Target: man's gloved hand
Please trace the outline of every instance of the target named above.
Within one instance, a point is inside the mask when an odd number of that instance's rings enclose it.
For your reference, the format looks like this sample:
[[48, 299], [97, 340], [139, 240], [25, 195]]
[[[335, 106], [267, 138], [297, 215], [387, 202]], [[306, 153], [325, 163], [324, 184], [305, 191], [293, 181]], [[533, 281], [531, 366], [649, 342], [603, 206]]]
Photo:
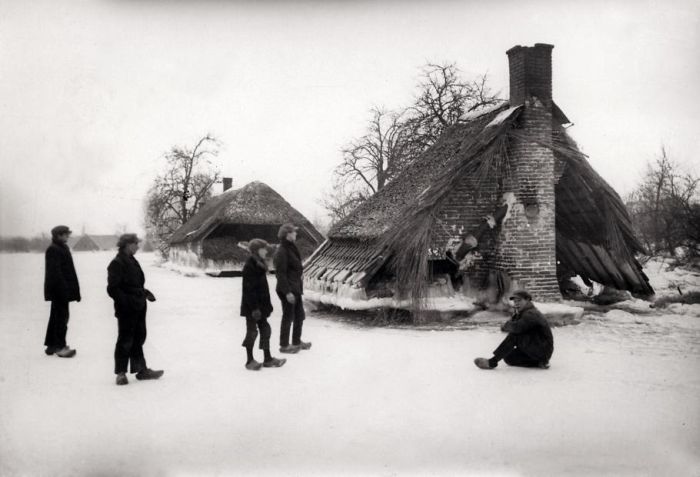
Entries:
[[146, 299], [151, 302], [152, 302], [156, 301], [156, 297], [154, 295], [151, 291], [146, 289], [145, 291]]
[[296, 300], [296, 299], [293, 293], [292, 294], [291, 292], [286, 294], [286, 298], [289, 304], [295, 304]]
[[261, 312], [259, 309], [255, 309], [252, 313], [252, 317], [256, 320], [254, 321], [259, 321], [261, 318], [262, 317]]

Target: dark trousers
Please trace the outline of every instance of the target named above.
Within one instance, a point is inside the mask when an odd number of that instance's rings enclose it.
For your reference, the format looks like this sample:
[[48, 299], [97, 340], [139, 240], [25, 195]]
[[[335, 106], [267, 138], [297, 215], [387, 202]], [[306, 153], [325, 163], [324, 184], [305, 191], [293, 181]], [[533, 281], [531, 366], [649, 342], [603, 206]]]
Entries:
[[129, 362], [130, 364], [131, 373], [136, 373], [146, 368], [146, 363], [143, 351], [143, 345], [145, 342], [147, 333], [146, 326], [146, 306], [143, 310], [118, 316], [118, 336], [114, 353], [115, 363], [115, 374], [126, 373]]
[[540, 361], [531, 357], [517, 347], [517, 336], [513, 334], [509, 334], [493, 353], [495, 355], [490, 360], [492, 365], [493, 365], [502, 359], [510, 366], [532, 367], [537, 367], [540, 365]]
[[51, 304], [50, 315], [45, 338], [45, 346], [52, 347], [60, 349], [66, 346], [67, 325], [69, 320], [69, 303], [62, 301], [52, 301]]
[[277, 291], [282, 307], [282, 314], [280, 336], [280, 346], [284, 347], [289, 345], [289, 341], [290, 329], [293, 323], [292, 338], [292, 345], [299, 345], [301, 341], [303, 322], [305, 318], [305, 314], [301, 295], [294, 293], [295, 299], [295, 303], [291, 304], [287, 301], [286, 296]]
[[246, 317], [246, 335], [242, 343], [242, 346], [252, 348], [258, 335], [258, 329], [260, 335], [259, 348], [263, 350], [269, 350], [271, 333], [271, 328], [266, 318], [262, 318], [257, 321], [251, 317]]

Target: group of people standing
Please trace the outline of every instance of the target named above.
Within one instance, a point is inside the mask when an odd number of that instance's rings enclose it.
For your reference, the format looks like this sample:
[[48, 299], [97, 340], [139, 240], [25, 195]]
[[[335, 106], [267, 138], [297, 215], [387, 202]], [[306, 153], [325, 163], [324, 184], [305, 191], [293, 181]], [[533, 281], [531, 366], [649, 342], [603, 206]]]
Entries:
[[[123, 234], [118, 241], [118, 253], [108, 266], [107, 292], [114, 302], [115, 315], [118, 322], [118, 335], [114, 353], [116, 381], [117, 386], [128, 384], [126, 373], [128, 365], [138, 380], [159, 379], [165, 372], [161, 370], [153, 370], [147, 367], [143, 349], [146, 338], [146, 301], [155, 301], [155, 296], [144, 287], [145, 277], [141, 268], [134, 255], [138, 249], [140, 240], [135, 234]], [[66, 342], [67, 328], [69, 317], [69, 302], [81, 301], [80, 288], [71, 253], [67, 243], [72, 232], [66, 225], [58, 225], [51, 230], [52, 242], [45, 253], [45, 277], [44, 290], [45, 300], [51, 302], [51, 310], [45, 339], [46, 355], [56, 355], [63, 358], [70, 358], [76, 355], [76, 350], [69, 347]]]
[[[128, 385], [127, 372], [128, 368], [138, 380], [158, 379], [165, 373], [161, 370], [154, 370], [147, 367], [143, 349], [147, 334], [146, 322], [147, 302], [156, 300], [155, 295], [145, 287], [145, 276], [135, 256], [140, 241], [136, 234], [123, 234], [118, 241], [118, 252], [107, 268], [107, 293], [113, 299], [118, 331], [114, 354], [116, 385]], [[246, 348], [247, 356], [245, 367], [250, 370], [258, 370], [264, 367], [281, 367], [287, 360], [273, 357], [270, 352], [271, 328], [267, 320], [273, 311], [267, 279], [268, 267], [266, 260], [270, 245], [260, 238], [249, 242], [250, 255], [243, 268], [243, 289], [240, 312], [246, 319], [246, 334], [242, 345]], [[76, 356], [76, 350], [69, 347], [66, 342], [70, 302], [81, 300], [80, 288], [71, 253], [67, 243], [72, 232], [66, 225], [52, 228], [52, 242], [45, 253], [45, 300], [52, 302], [45, 340], [45, 354], [68, 358]], [[277, 280], [276, 291], [281, 303], [282, 315], [280, 334], [280, 352], [290, 354], [311, 348], [311, 343], [300, 340], [305, 316], [302, 299], [303, 289], [302, 277], [303, 269], [301, 255], [295, 244], [298, 228], [292, 224], [284, 224], [279, 229], [278, 236], [280, 243], [273, 258]], [[253, 349], [259, 333], [259, 346], [264, 352], [264, 362], [254, 360]]]
[[[270, 245], [262, 239], [252, 239], [248, 245], [250, 255], [242, 270], [242, 295], [240, 315], [246, 318], [246, 335], [241, 346], [246, 348], [247, 358], [245, 368], [255, 371], [265, 367], [279, 367], [285, 364], [286, 360], [273, 357], [270, 352], [271, 328], [267, 320], [273, 310], [267, 279], [268, 268], [266, 260]], [[302, 300], [303, 288], [303, 269], [301, 255], [295, 244], [298, 228], [289, 222], [281, 226], [278, 232], [279, 245], [273, 259], [277, 281], [276, 290], [282, 309], [282, 316], [280, 330], [280, 353], [292, 354], [312, 348], [310, 343], [301, 340], [303, 325], [305, 314]], [[259, 333], [259, 348], [264, 352], [264, 360], [261, 364], [253, 357], [253, 347]]]

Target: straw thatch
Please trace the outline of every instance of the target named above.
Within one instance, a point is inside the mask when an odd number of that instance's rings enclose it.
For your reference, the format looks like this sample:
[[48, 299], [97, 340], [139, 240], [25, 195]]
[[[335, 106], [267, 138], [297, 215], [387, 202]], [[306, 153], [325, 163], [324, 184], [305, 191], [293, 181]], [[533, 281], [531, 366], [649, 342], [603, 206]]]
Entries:
[[463, 159], [472, 141], [501, 113], [509, 109], [508, 104], [504, 102], [496, 107], [448, 129], [437, 143], [411, 164], [395, 179], [367, 201], [362, 204], [347, 217], [335, 225], [329, 232], [328, 237], [334, 239], [355, 239], [365, 241], [376, 239], [382, 236], [397, 222], [403, 218], [402, 211], [415, 201], [421, 193], [429, 188], [434, 189], [436, 181], [445, 170], [455, 163]]
[[[510, 165], [507, 152], [509, 142], [523, 137], [516, 125], [521, 109], [504, 103], [479, 115], [473, 116], [447, 130], [439, 142], [430, 148], [391, 183], [355, 210], [351, 215], [331, 229], [328, 241], [307, 263], [306, 283], [322, 282], [326, 290], [343, 285], [366, 288], [382, 277], [395, 282], [396, 298], [410, 298], [415, 309], [423, 308], [428, 284], [429, 254], [440, 226], [439, 212], [458, 184], [467, 177], [473, 188], [473, 194], [464, 200], [475, 200], [483, 183], [496, 181], [502, 183], [510, 178]], [[633, 254], [644, 251], [633, 235], [629, 216], [619, 196], [593, 169], [559, 124], [569, 120], [557, 106], [553, 105], [554, 132], [552, 141], [542, 145], [554, 151], [556, 168], [561, 174], [555, 188], [557, 243], [557, 258], [566, 270], [605, 284], [643, 294], [654, 293]]]
[[303, 256], [308, 256], [322, 243], [323, 237], [308, 220], [279, 194], [266, 184], [256, 181], [250, 183], [239, 189], [231, 189], [213, 198], [172, 235], [170, 239], [170, 259], [175, 262], [187, 261], [186, 265], [204, 268], [237, 268], [247, 258], [247, 252], [238, 246], [238, 242], [261, 238], [273, 244], [278, 242], [277, 231], [282, 224], [290, 222], [299, 227], [297, 244]]
[[281, 225], [288, 222], [294, 223], [301, 228], [299, 235], [308, 235], [310, 239], [320, 244], [324, 238], [303, 215], [289, 204], [283, 197], [270, 187], [262, 182], [254, 181], [239, 189], [231, 189], [213, 198], [207, 203], [185, 224], [175, 231], [169, 240], [170, 244], [176, 244], [198, 240], [210, 234], [212, 230], [222, 225], [234, 224], [255, 225]]

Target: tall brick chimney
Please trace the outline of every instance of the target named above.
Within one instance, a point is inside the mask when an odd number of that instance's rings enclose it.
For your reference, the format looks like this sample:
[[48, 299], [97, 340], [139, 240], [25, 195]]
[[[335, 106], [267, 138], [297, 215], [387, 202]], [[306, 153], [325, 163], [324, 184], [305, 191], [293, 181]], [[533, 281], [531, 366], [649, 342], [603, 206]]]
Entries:
[[510, 99], [511, 105], [523, 104], [528, 97], [535, 96], [544, 104], [551, 108], [552, 96], [552, 65], [551, 58], [553, 45], [537, 43], [532, 47], [516, 46], [508, 50], [510, 82]]
[[561, 298], [556, 273], [555, 197], [554, 193], [555, 183], [554, 156], [552, 150], [544, 145], [552, 143], [552, 77], [551, 54], [553, 46], [539, 43], [532, 47], [516, 46], [507, 51], [510, 73], [510, 106], [523, 105], [523, 109], [519, 117], [518, 134], [509, 144], [508, 153], [512, 173], [504, 185], [504, 191], [514, 193], [516, 200], [502, 228], [500, 250], [498, 260], [513, 280], [513, 287], [524, 288], [531, 292], [536, 301], [556, 301]]

